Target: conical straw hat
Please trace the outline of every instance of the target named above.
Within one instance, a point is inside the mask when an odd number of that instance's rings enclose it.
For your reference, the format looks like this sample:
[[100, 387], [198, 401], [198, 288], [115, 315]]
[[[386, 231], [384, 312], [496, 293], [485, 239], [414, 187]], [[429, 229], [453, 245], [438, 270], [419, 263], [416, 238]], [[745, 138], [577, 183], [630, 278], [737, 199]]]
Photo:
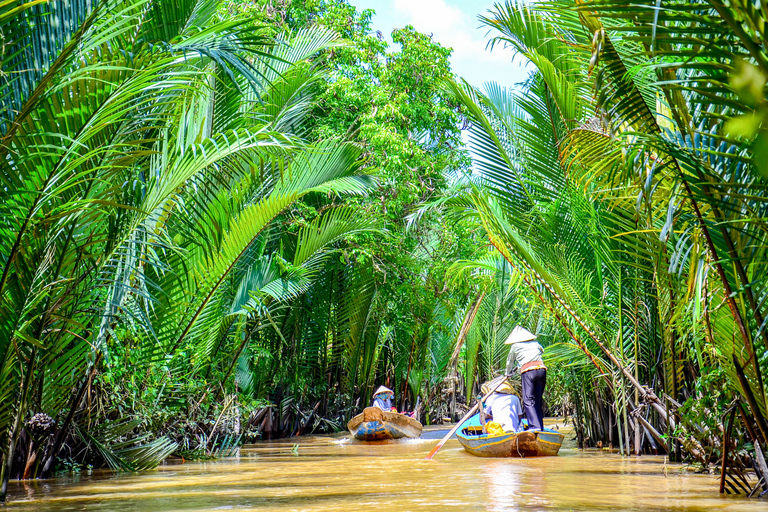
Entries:
[[374, 392], [373, 396], [375, 396], [382, 393], [388, 393], [394, 396], [394, 392], [388, 388], [382, 385]]
[[529, 341], [535, 340], [536, 336], [525, 328], [518, 326], [516, 326], [506, 340], [504, 344], [514, 344]]
[[488, 394], [494, 386], [496, 384], [499, 382], [499, 379], [505, 379], [504, 383], [497, 388], [495, 392], [502, 394], [513, 394], [517, 395], [518, 393], [514, 386], [507, 380], [505, 376], [500, 376], [493, 379], [482, 384], [481, 389], [481, 393], [484, 395]]

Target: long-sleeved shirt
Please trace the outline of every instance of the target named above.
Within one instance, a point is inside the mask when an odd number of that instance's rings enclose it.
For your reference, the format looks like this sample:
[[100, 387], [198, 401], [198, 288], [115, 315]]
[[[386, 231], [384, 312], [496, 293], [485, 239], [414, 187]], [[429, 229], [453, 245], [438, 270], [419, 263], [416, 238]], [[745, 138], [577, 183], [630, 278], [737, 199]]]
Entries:
[[516, 395], [495, 393], [485, 402], [484, 413], [493, 415], [493, 421], [500, 423], [505, 431], [513, 431], [518, 432], [520, 429], [520, 418], [523, 414], [520, 400]]
[[381, 398], [375, 398], [372, 407], [377, 407], [387, 412], [391, 411], [392, 406], [391, 405], [391, 398], [388, 394], [387, 397], [383, 399]]
[[507, 358], [506, 369], [506, 375], [512, 375], [520, 370], [522, 366], [530, 362], [542, 360], [543, 352], [542, 346], [534, 340], [518, 343], [511, 345], [509, 354]]

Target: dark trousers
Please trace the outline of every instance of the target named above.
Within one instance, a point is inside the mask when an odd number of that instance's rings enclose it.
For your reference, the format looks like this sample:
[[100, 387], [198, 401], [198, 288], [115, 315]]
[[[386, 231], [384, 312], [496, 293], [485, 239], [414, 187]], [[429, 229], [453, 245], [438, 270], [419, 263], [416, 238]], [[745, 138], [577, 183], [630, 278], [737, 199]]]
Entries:
[[529, 424], [529, 429], [543, 430], [543, 395], [546, 383], [546, 369], [537, 369], [522, 373], [521, 377], [523, 401], [523, 408]]

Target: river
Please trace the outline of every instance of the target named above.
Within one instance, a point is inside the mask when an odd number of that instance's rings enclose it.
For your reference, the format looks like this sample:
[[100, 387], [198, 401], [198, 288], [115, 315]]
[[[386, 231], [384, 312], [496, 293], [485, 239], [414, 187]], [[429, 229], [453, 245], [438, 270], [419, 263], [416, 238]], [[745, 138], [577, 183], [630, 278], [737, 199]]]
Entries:
[[663, 456], [624, 457], [602, 450], [579, 451], [568, 435], [558, 457], [531, 459], [480, 459], [465, 453], [456, 440], [449, 441], [431, 462], [423, 459], [437, 440], [421, 439], [371, 445], [354, 442], [341, 435], [312, 436], [261, 443], [241, 449], [237, 457], [205, 462], [170, 462], [153, 471], [118, 475], [102, 470], [40, 482], [11, 482], [8, 511], [47, 511], [176, 512], [222, 510], [247, 511], [470, 511], [564, 510], [689, 511], [765, 511], [767, 502], [717, 494], [718, 475], [697, 474], [680, 465], [666, 463]]

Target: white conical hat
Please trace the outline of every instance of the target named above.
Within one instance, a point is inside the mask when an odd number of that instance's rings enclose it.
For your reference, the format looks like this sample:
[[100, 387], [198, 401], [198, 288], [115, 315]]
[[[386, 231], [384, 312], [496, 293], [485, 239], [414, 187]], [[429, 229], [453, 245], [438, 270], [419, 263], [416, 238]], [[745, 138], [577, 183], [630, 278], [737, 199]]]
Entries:
[[512, 394], [519, 395], [514, 386], [514, 384], [509, 381], [506, 376], [502, 375], [493, 379], [482, 384], [481, 389], [481, 393], [486, 396], [491, 390], [499, 381], [500, 379], [504, 379], [504, 383], [497, 387], [495, 391], [496, 393], [505, 394]]
[[516, 326], [506, 340], [504, 344], [514, 344], [533, 340], [537, 339], [535, 335], [526, 329], [520, 326]]
[[388, 388], [382, 385], [374, 392], [373, 396], [375, 396], [381, 393], [388, 393], [393, 395], [394, 397], [394, 392]]

